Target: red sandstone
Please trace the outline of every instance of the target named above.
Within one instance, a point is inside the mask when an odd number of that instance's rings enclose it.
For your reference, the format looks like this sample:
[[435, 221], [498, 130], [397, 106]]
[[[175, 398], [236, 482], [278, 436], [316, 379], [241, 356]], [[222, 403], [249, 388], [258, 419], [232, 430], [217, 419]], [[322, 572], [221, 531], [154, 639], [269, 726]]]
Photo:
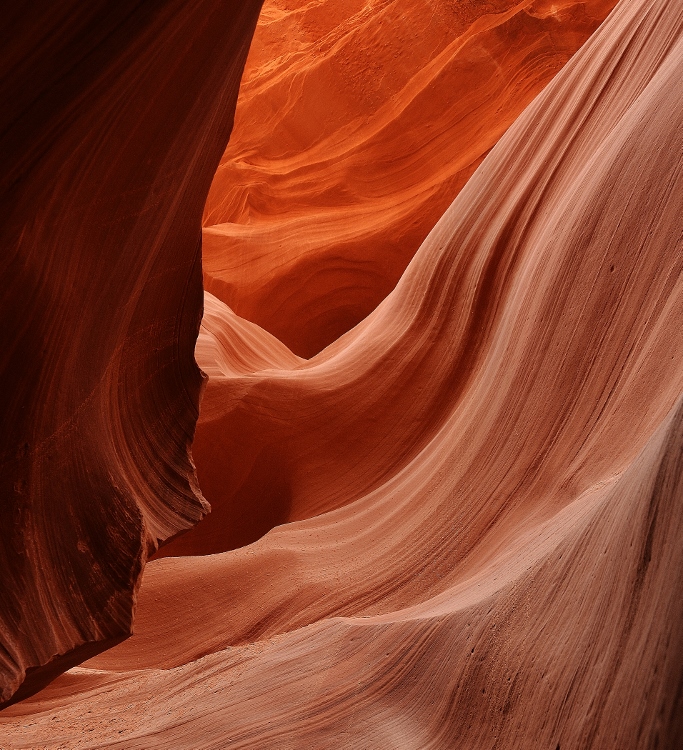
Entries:
[[[171, 282], [192, 279], [192, 253], [169, 254], [175, 263], [139, 281], [145, 316], [134, 342], [117, 338], [123, 370], [93, 370], [99, 359], [52, 359], [43, 390], [29, 391], [13, 365], [14, 389], [34, 395], [36, 414], [63, 407], [60, 389], [73, 387], [85, 404], [63, 428], [69, 451], [58, 463], [75, 492], [64, 495], [60, 478], [19, 489], [61, 513], [43, 522], [43, 535], [3, 538], [3, 547], [44, 573], [49, 586], [34, 589], [40, 602], [55, 601], [74, 625], [108, 621], [111, 579], [95, 577], [83, 601], [72, 586], [68, 539], [131, 538], [129, 555], [103, 544], [97, 552], [126, 571], [126, 584], [113, 589], [127, 607], [117, 634], [125, 633], [135, 600], [134, 636], [67, 671], [38, 693], [0, 713], [1, 747], [178, 748], [583, 748], [677, 748], [683, 732], [683, 121], [683, 5], [665, 0], [621, 0], [616, 9], [498, 140], [413, 255], [395, 287], [367, 317], [316, 355], [304, 360], [282, 340], [208, 292], [195, 357], [208, 377], [194, 443], [200, 485], [214, 510], [147, 565], [139, 592], [135, 584], [146, 553], [165, 537], [203, 513], [188, 454], [199, 383], [195, 369], [182, 370], [182, 335], [175, 341], [165, 369], [147, 364], [164, 326], [154, 316], [161, 298], [179, 314]], [[106, 295], [121, 280], [105, 265], [89, 291], [81, 275], [95, 266], [74, 264], [73, 287], [59, 281], [63, 302], [43, 309], [30, 295], [22, 308], [30, 321], [58, 321], [78, 342], [91, 342], [96, 321], [103, 347], [132, 303]], [[212, 66], [188, 53], [187, 75], [207, 83], [206, 99], [183, 103], [194, 132], [192, 158], [219, 143], [204, 118], [215, 101], [220, 69], [239, 75], [238, 44]], [[167, 185], [190, 190], [200, 210], [211, 160], [198, 166], [189, 158]], [[114, 427], [129, 439], [153, 436], [158, 453], [141, 451], [129, 463], [105, 440]], [[99, 496], [87, 484], [115, 459], [126, 478], [137, 468], [135, 491], [118, 500], [122, 480], [112, 473]], [[44, 621], [28, 619], [28, 632], [3, 624], [3, 639], [21, 632], [25, 651], [44, 642]], [[141, 457], [175, 467], [182, 481], [163, 492]], [[146, 517], [153, 498], [164, 530], [106, 515], [111, 510]], [[88, 379], [116, 384], [114, 400], [86, 399]], [[169, 200], [147, 207], [159, 226], [187, 204]], [[91, 312], [99, 297], [110, 318], [65, 316], [77, 302]], [[256, 10], [231, 20], [236, 38], [247, 41]], [[17, 563], [11, 570], [14, 600], [28, 608]], [[204, 215], [238, 202], [213, 192]], [[133, 245], [123, 244], [124, 270], [137, 279]], [[221, 110], [226, 139], [235, 87]], [[185, 425], [184, 440], [169, 440], [173, 419]], [[548, 4], [523, 11], [548, 19]], [[202, 35], [195, 29], [206, 55], [216, 51]], [[325, 268], [322, 244], [310, 255]], [[266, 45], [252, 67], [266, 66]], [[289, 270], [270, 274], [284, 286]], [[128, 162], [111, 159], [113, 176]], [[365, 226], [363, 241], [383, 231]], [[59, 397], [43, 398], [53, 380]], [[282, 249], [286, 266], [296, 248]], [[79, 621], [81, 600], [91, 608]], [[296, 314], [280, 315], [290, 328]]]

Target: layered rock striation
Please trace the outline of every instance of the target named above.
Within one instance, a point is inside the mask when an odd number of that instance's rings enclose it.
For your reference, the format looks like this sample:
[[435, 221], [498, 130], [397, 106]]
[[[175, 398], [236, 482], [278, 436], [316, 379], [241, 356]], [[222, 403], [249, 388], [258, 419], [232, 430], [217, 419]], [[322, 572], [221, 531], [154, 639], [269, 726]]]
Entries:
[[76, 3], [68, 1], [19, 4], [3, 9], [0, 132], [0, 256], [1, 292], [0, 392], [2, 396], [0, 450], [0, 703], [26, 695], [61, 671], [130, 634], [137, 589], [146, 557], [162, 542], [196, 523], [209, 509], [197, 486], [190, 453], [203, 379], [192, 355], [202, 313], [200, 216], [211, 179], [230, 132], [240, 78], [259, 8], [258, 0], [237, 4], [208, 0], [190, 4], [172, 0]]
[[677, 748], [681, 734], [683, 657], [683, 146], [683, 6], [663, 0], [622, 0], [606, 22], [502, 137], [425, 240], [396, 287], [368, 318], [316, 357], [304, 362], [271, 335], [209, 296], [196, 356], [209, 375], [195, 447], [202, 486], [250, 472], [286, 483], [282, 495], [261, 494], [261, 514], [281, 523], [252, 545], [210, 555], [233, 543], [241, 514], [226, 504], [184, 536], [187, 555], [149, 562], [140, 588], [134, 637], [61, 676], [40, 694], [3, 712], [0, 727], [10, 747], [210, 748], [417, 748]]
[[617, 0], [499, 0], [489, 1], [417, 0], [323, 1], [269, 0], [264, 7], [246, 68], [237, 111], [235, 131], [214, 180], [205, 211], [204, 274], [206, 288], [242, 316], [269, 331], [300, 356], [311, 357], [363, 319], [393, 288], [420, 244], [498, 139], [608, 14]]

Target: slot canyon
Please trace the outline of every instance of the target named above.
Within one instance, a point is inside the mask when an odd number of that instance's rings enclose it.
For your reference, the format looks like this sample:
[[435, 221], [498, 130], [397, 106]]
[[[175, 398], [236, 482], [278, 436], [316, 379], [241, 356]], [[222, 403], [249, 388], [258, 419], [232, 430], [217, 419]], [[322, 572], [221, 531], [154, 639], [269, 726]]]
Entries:
[[224, 748], [404, 750], [679, 750], [683, 736], [683, 2], [677, 0], [129, 0], [39, 0], [7, 6], [0, 29], [0, 206], [2, 345], [0, 349], [0, 749], [220, 750]]

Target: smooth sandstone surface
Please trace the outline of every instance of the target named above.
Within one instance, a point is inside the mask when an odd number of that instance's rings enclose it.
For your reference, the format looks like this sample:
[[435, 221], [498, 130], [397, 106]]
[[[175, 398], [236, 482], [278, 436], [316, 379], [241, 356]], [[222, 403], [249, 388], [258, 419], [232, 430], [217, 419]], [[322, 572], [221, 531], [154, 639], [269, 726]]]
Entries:
[[197, 485], [190, 451], [203, 379], [192, 355], [202, 312], [200, 239], [202, 207], [230, 131], [240, 78], [259, 8], [257, 0], [237, 4], [208, 0], [188, 4], [178, 0], [63, 2], [12, 3], [3, 7], [0, 77], [0, 314], [3, 321], [0, 344], [0, 703], [28, 694], [65, 669], [130, 634], [137, 589], [145, 561], [158, 544], [197, 522], [209, 509]]
[[393, 288], [420, 244], [501, 135], [605, 18], [617, 0], [317, 0], [267, 0], [255, 34], [240, 93], [235, 129], [213, 182], [204, 214], [204, 286], [242, 316], [269, 331], [300, 356], [311, 357], [363, 319]]
[[[303, 361], [271, 335], [209, 295], [196, 358], [209, 374], [195, 446], [201, 487], [233, 482], [238, 473], [267, 476], [259, 514], [219, 507], [186, 536], [188, 555], [149, 562], [138, 595], [134, 637], [66, 673], [37, 695], [0, 714], [0, 732], [10, 748], [415, 748], [677, 748], [683, 729], [683, 115], [683, 6], [663, 0], [622, 0], [606, 22], [503, 136], [426, 239], [394, 290], [367, 319], [317, 356]], [[218, 545], [255, 531], [267, 516], [285, 521], [251, 545], [212, 555]], [[275, 479], [284, 483], [281, 491], [268, 495]]]
[[[491, 180], [491, 195], [471, 204], [447, 255], [428, 272], [434, 277], [448, 273], [451, 280], [441, 279], [443, 303], [428, 303], [435, 283], [412, 284], [412, 290], [399, 294], [365, 335], [366, 322], [348, 336], [363, 337], [363, 344], [349, 347], [349, 353], [337, 357], [340, 341], [306, 364], [294, 359], [284, 365], [295, 372], [244, 373], [243, 377], [213, 372], [203, 404], [194, 445], [200, 484], [213, 509], [210, 518], [160, 551], [159, 556], [221, 552], [253, 542], [275, 525], [301, 520], [355, 501], [382, 485], [386, 479], [409, 465], [433, 436], [470, 380], [481, 378], [477, 363], [488, 332], [491, 303], [499, 304], [497, 290], [486, 283], [473, 301], [474, 284], [491, 276], [498, 260], [473, 261], [472, 252], [493, 256], [496, 224], [502, 227], [513, 221], [507, 217], [523, 199], [520, 169], [531, 185], [559, 146], [550, 142], [546, 152], [535, 155], [538, 166], [526, 164], [536, 148], [519, 140], [514, 173], [506, 162]], [[584, 260], [569, 247], [562, 263], [575, 263], [583, 275], [573, 279], [571, 290], [563, 276], [547, 277], [545, 295], [582, 295], [593, 286], [593, 258], [584, 251]], [[546, 345], [533, 330], [525, 340], [522, 329], [501, 334], [514, 337], [520, 371], [527, 367], [529, 359], [545, 354], [535, 349]], [[568, 207], [558, 198], [553, 227], [535, 221], [536, 231], [545, 232], [542, 242], [553, 244], [552, 234], [565, 232], [560, 213]], [[252, 326], [253, 337], [248, 347], [272, 349], [272, 337]], [[479, 439], [484, 453], [501, 439], [481, 431]], [[537, 314], [549, 317], [546, 326], [563, 311], [552, 307]], [[201, 342], [196, 356], [204, 370], [213, 365], [213, 359], [204, 361]], [[422, 273], [410, 268], [401, 283], [404, 287]], [[215, 335], [215, 323], [200, 333], [200, 342]], [[640, 296], [649, 293], [649, 277], [641, 276]], [[596, 379], [589, 399], [598, 400], [602, 386]], [[548, 198], [537, 198], [541, 212], [548, 212]], [[617, 318], [613, 324], [627, 330], [633, 323]], [[542, 450], [542, 441], [527, 445], [527, 451]], [[607, 278], [592, 293], [602, 295]], [[470, 320], [459, 312], [471, 307]], [[492, 431], [495, 436], [495, 419], [487, 418]], [[574, 345], [580, 349], [586, 344], [578, 338]], [[520, 394], [514, 394], [514, 402], [524, 403]], [[522, 384], [529, 379], [527, 374], [518, 376]], [[481, 179], [469, 186], [469, 196]], [[499, 373], [510, 367], [501, 361]], [[509, 383], [511, 394], [520, 384]], [[489, 244], [480, 250], [481, 237]], [[609, 276], [610, 283], [624, 276]], [[483, 262], [491, 267], [484, 275]], [[565, 118], [580, 116], [570, 111]], [[233, 325], [223, 326], [226, 335]], [[591, 134], [582, 136], [590, 144]]]

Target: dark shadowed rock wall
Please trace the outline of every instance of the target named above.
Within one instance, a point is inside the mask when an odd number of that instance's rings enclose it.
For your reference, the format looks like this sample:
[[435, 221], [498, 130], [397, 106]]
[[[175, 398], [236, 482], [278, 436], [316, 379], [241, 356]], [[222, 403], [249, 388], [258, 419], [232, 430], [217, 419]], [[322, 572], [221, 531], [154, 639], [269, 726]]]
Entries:
[[73, 663], [130, 634], [137, 584], [148, 554], [163, 541], [195, 524], [209, 509], [197, 486], [190, 452], [203, 378], [192, 356], [202, 312], [200, 223], [206, 194], [231, 130], [239, 81], [260, 6], [259, 0], [243, 2], [160, 0], [82, 1], [16, 3], [4, 8], [1, 31], [0, 109], [0, 397], [0, 701], [28, 693]]

